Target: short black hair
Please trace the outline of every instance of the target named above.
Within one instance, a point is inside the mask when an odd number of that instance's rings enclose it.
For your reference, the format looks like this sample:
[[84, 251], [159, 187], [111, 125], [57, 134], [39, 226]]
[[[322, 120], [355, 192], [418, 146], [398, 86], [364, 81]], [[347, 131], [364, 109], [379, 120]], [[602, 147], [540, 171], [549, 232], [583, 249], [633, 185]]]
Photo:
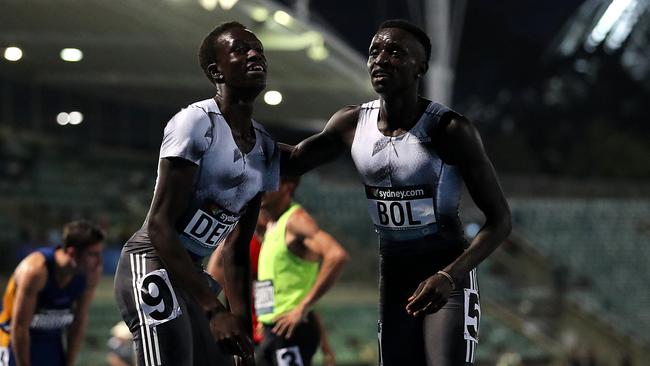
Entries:
[[430, 39], [424, 30], [418, 26], [406, 20], [402, 19], [390, 19], [392, 20], [387, 20], [380, 24], [378, 28], [377, 32], [382, 29], [389, 28], [398, 28], [406, 31], [412, 34], [422, 45], [424, 49], [427, 63], [429, 62], [431, 54], [431, 48], [432, 48]]
[[294, 188], [291, 194], [292, 198], [294, 196], [297, 189], [300, 183], [301, 177], [302, 176], [296, 175], [291, 175], [285, 174], [280, 176], [280, 183], [292, 183], [294, 184]]
[[211, 31], [203, 40], [199, 48], [198, 58], [200, 66], [206, 76], [213, 85], [215, 83], [214, 79], [208, 71], [208, 66], [217, 61], [216, 54], [217, 56], [217, 45], [216, 41], [219, 36], [226, 31], [235, 28], [240, 28], [247, 29], [244, 25], [236, 21], [229, 21], [221, 24]]
[[78, 251], [82, 252], [90, 246], [102, 242], [105, 238], [105, 233], [98, 225], [86, 220], [76, 220], [78, 221], [73, 221], [66, 224], [63, 229], [62, 240], [64, 248], [73, 247]]

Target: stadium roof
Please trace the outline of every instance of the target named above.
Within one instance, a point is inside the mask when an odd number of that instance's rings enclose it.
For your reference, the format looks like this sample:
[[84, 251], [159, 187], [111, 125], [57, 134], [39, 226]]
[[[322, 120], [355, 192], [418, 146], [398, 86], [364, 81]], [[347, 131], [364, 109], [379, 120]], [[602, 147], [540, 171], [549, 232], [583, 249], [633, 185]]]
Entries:
[[[182, 106], [213, 94], [213, 89], [199, 68], [196, 55], [199, 43], [208, 32], [221, 22], [232, 20], [240, 21], [254, 31], [265, 45], [269, 62], [268, 89], [282, 92], [284, 102], [273, 107], [260, 101], [255, 113], [266, 121], [309, 129], [319, 128], [332, 113], [346, 104], [361, 102], [373, 97], [362, 56], [326, 30], [316, 25], [300, 21], [285, 8], [267, 0], [0, 0], [0, 50], [4, 52], [10, 45], [22, 49], [22, 59], [12, 62], [0, 58], [0, 77], [80, 93], [150, 105]], [[81, 62], [64, 62], [60, 54], [63, 48], [75, 48], [84, 52]]]

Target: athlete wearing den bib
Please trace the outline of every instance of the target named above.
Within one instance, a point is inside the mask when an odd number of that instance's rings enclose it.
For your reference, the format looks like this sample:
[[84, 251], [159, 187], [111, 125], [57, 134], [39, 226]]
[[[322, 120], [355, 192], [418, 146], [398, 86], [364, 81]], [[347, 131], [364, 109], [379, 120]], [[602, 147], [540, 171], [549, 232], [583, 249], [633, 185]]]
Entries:
[[[53, 366], [74, 365], [83, 337], [87, 320], [88, 309], [101, 274], [101, 256], [104, 234], [100, 229], [86, 221], [76, 221], [65, 225], [63, 233], [63, 246], [55, 248], [42, 248], [23, 259], [10, 278], [2, 301], [0, 313], [0, 366], [28, 365], [37, 366]], [[64, 343], [64, 335], [68, 339]]]
[[[427, 70], [431, 47], [428, 37], [420, 28], [400, 19], [382, 23], [371, 42], [367, 66], [373, 87], [380, 99], [362, 105], [343, 108], [332, 117], [322, 132], [307, 139], [291, 150], [290, 156], [282, 165], [286, 174], [300, 174], [351, 149], [352, 157], [365, 187], [369, 213], [379, 235], [380, 267], [380, 317], [378, 332], [380, 364], [388, 366], [411, 365], [443, 366], [472, 365], [477, 345], [480, 316], [479, 298], [475, 267], [489, 255], [510, 232], [510, 213], [493, 168], [483, 148], [480, 137], [472, 123], [444, 105], [426, 100], [418, 95], [419, 81]], [[486, 218], [485, 224], [469, 246], [464, 239], [458, 212], [462, 182]]]
[[[255, 35], [239, 23], [229, 22], [218, 26], [204, 40], [199, 51], [199, 61], [206, 75], [217, 86], [217, 95], [213, 98], [192, 104], [175, 115], [166, 126], [161, 147], [157, 180], [151, 207], [144, 226], [124, 245], [115, 278], [115, 296], [123, 318], [134, 336], [138, 365], [218, 365], [233, 364], [233, 355], [241, 357], [246, 364], [254, 363], [251, 336], [249, 255], [248, 246], [258, 215], [261, 192], [277, 189], [279, 177], [279, 155], [275, 142], [260, 124], [252, 120], [253, 101], [266, 85], [266, 62], [261, 44]], [[212, 252], [221, 245], [224, 256], [224, 284], [228, 294], [232, 312], [226, 310], [216, 297], [221, 288], [201, 267], [201, 260]]]

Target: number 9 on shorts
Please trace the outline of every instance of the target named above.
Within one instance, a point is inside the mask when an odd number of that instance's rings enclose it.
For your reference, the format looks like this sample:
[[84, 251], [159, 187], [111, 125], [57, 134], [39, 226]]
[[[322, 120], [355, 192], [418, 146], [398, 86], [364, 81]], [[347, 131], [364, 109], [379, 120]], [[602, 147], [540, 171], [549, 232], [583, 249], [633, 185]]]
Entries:
[[145, 316], [145, 321], [148, 326], [156, 326], [174, 319], [182, 314], [181, 310], [165, 269], [159, 269], [149, 273], [137, 281], [139, 305]]

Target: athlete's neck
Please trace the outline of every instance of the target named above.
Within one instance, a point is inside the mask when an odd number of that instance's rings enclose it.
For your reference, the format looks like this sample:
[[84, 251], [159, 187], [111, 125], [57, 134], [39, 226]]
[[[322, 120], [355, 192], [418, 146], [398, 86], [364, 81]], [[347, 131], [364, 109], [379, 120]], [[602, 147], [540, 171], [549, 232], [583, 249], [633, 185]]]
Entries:
[[231, 91], [231, 89], [221, 88], [214, 98], [221, 112], [225, 119], [231, 127], [232, 130], [244, 134], [249, 133], [252, 122], [251, 121], [255, 96], [245, 95]]
[[278, 221], [281, 216], [291, 207], [292, 201], [292, 197], [287, 198], [289, 199], [285, 199], [278, 203], [275, 207], [269, 207], [268, 210], [267, 210], [273, 222], [274, 221]]
[[54, 277], [57, 283], [60, 287], [64, 287], [71, 280], [74, 275], [76, 271], [74, 264], [74, 260], [70, 256], [63, 248], [57, 248], [54, 254], [54, 259], [55, 263], [54, 268]]
[[379, 128], [382, 132], [387, 133], [397, 132], [398, 134], [404, 131], [407, 131], [415, 125], [422, 114], [421, 99], [416, 93], [402, 93], [398, 95], [380, 95], [380, 101]]

